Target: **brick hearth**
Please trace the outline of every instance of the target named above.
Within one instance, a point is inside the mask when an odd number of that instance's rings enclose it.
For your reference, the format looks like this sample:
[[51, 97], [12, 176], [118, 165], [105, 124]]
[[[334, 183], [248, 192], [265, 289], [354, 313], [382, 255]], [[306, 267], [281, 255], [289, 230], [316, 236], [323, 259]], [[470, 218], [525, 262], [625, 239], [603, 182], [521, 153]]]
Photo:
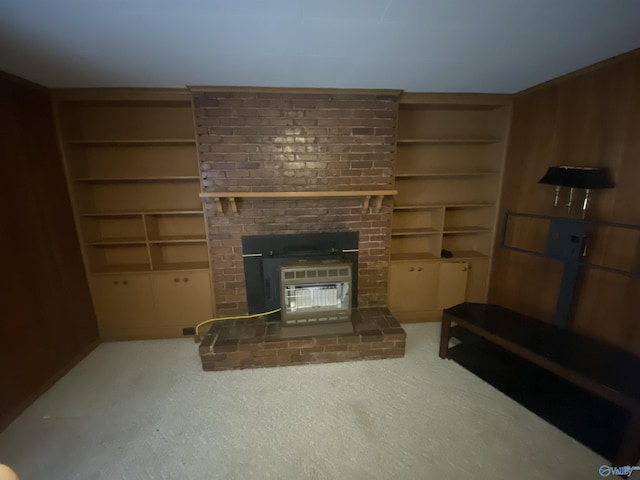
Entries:
[[406, 334], [397, 321], [386, 308], [359, 308], [352, 311], [353, 334], [340, 335], [322, 335], [309, 337], [281, 339], [281, 322], [265, 322], [264, 317], [245, 320], [235, 320], [215, 322], [201, 343], [199, 350], [203, 368], [210, 371], [337, 362], [370, 359], [398, 358], [404, 356]]

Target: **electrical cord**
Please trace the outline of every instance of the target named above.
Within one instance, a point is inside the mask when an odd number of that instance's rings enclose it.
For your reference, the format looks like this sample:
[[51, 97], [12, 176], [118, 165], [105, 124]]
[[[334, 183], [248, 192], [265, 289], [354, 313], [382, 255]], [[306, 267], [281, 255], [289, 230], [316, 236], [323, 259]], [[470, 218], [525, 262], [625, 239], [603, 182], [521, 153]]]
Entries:
[[217, 321], [227, 320], [244, 319], [249, 319], [273, 314], [281, 311], [281, 307], [267, 312], [257, 313], [258, 314], [242, 315], [225, 317], [213, 318], [202, 322], [198, 324], [195, 328], [195, 335], [199, 337], [199, 328], [204, 325]]

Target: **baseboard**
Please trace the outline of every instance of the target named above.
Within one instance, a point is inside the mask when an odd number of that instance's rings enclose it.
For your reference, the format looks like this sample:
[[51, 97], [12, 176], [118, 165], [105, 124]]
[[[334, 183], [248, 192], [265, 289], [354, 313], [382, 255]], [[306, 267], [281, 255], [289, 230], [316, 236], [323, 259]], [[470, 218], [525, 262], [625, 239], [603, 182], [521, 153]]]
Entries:
[[435, 310], [413, 311], [393, 311], [392, 309], [392, 313], [399, 323], [403, 324], [408, 323], [421, 323], [440, 322], [442, 319], [442, 310]]
[[36, 400], [53, 386], [59, 380], [84, 358], [89, 354], [103, 341], [99, 337], [86, 347], [79, 353], [73, 357], [71, 361], [48, 379], [46, 382], [8, 413], [0, 416], [0, 433], [6, 428]]
[[125, 341], [148, 340], [183, 338], [191, 337], [193, 335], [184, 335], [183, 330], [186, 326], [164, 326], [128, 328], [110, 328], [102, 326], [100, 329], [100, 336], [104, 342]]

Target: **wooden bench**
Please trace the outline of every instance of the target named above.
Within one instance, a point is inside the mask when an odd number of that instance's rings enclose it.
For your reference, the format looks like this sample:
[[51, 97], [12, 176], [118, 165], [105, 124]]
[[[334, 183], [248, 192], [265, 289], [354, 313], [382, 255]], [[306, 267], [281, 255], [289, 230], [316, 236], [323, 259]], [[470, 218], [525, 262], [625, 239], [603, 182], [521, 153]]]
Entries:
[[[439, 356], [443, 358], [450, 358], [450, 340], [456, 329], [470, 332], [530, 363], [534, 364], [582, 389], [623, 409], [628, 413], [618, 446], [610, 459], [615, 466], [635, 465], [640, 455], [640, 358], [620, 349], [599, 342], [556, 326], [496, 305], [464, 303], [445, 310], [443, 315]], [[457, 325], [452, 328], [452, 321]]]

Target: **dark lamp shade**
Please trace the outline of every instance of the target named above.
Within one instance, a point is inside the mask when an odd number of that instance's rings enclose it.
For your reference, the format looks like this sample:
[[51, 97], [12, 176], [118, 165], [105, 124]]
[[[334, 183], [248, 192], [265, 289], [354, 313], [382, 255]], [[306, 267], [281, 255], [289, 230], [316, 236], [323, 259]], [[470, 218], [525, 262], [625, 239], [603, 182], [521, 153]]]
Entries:
[[548, 168], [546, 173], [538, 183], [552, 185], [575, 188], [586, 189], [594, 189], [611, 188], [614, 186], [609, 177], [607, 168], [574, 167], [570, 166], [554, 166]]

